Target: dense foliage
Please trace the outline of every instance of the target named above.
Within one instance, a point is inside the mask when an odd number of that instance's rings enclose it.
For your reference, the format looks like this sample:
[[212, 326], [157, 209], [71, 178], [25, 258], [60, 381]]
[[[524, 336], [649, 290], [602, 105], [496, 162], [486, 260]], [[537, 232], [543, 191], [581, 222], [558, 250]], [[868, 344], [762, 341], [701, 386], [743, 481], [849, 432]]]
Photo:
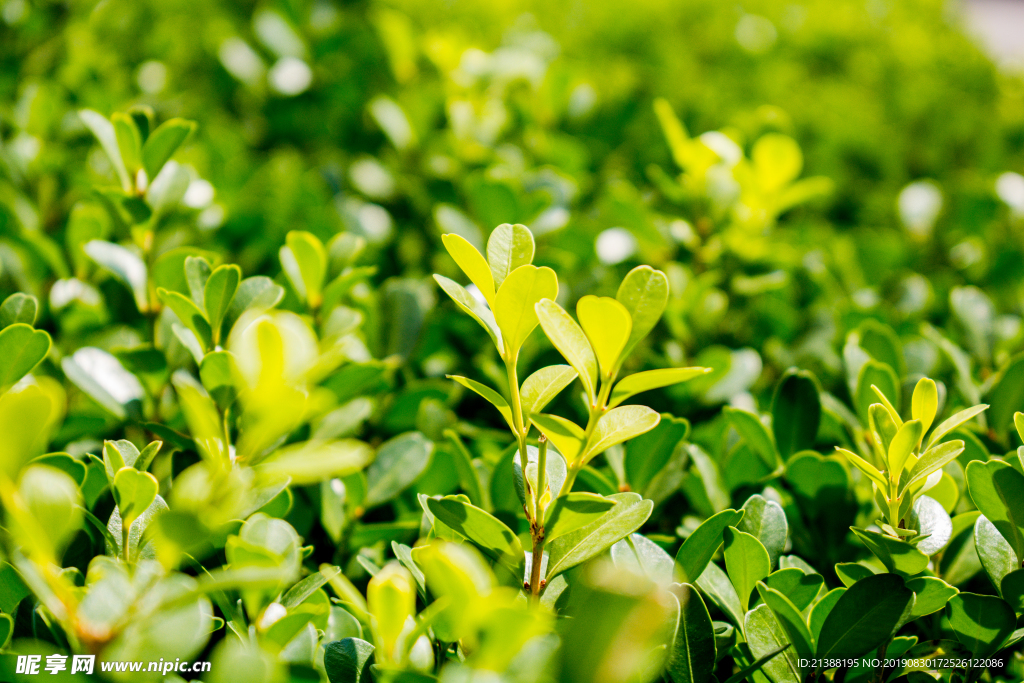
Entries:
[[[997, 70], [958, 30], [940, 1], [664, 2], [614, 3], [238, 2], [5, 0], [0, 6], [0, 639], [5, 654], [97, 654], [99, 661], [211, 660], [207, 681], [413, 681], [588, 682], [1012, 681], [1024, 679], [1024, 140], [1024, 82]], [[183, 680], [178, 675], [95, 673], [116, 680]], [[32, 681], [3, 656], [0, 679]], [[946, 665], [885, 664], [894, 656]]]

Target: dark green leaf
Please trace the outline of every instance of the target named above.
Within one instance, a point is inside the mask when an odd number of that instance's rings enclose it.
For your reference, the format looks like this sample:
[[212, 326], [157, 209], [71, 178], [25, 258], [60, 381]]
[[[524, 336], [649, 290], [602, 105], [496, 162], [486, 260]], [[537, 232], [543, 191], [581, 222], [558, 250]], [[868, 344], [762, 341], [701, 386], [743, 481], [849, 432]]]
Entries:
[[776, 390], [772, 407], [772, 423], [775, 439], [779, 454], [787, 460], [797, 452], [813, 448], [818, 430], [821, 413], [818, 382], [809, 371], [791, 369], [784, 374]]
[[700, 524], [683, 543], [676, 556], [676, 562], [680, 569], [683, 582], [691, 583], [697, 580], [705, 570], [711, 560], [723, 543], [723, 534], [726, 527], [735, 526], [743, 519], [744, 511], [737, 511], [730, 508], [714, 515]]
[[674, 683], [706, 683], [712, 676], [716, 659], [715, 636], [709, 613], [696, 589], [686, 583], [673, 585], [671, 591], [678, 604], [678, 611], [669, 659], [666, 669]]
[[912, 608], [915, 596], [899, 576], [891, 574], [880, 574], [860, 580], [845, 591], [829, 612], [822, 625], [816, 648], [816, 656], [820, 658], [860, 656], [872, 650], [892, 636], [894, 631], [903, 621], [905, 614]]
[[946, 607], [946, 613], [950, 626], [957, 638], [977, 658], [989, 657], [999, 651], [1003, 644], [1014, 631], [1016, 619], [1013, 609], [1007, 602], [997, 597], [962, 592], [950, 600]]

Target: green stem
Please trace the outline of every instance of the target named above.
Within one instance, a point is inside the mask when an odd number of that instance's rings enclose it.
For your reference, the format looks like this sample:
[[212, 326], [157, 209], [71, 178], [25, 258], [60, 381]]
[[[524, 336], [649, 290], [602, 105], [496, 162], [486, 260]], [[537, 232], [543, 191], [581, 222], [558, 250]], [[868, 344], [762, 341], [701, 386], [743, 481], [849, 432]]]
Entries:
[[126, 565], [130, 564], [130, 556], [129, 539], [131, 523], [125, 525], [122, 519], [122, 543], [123, 555]]

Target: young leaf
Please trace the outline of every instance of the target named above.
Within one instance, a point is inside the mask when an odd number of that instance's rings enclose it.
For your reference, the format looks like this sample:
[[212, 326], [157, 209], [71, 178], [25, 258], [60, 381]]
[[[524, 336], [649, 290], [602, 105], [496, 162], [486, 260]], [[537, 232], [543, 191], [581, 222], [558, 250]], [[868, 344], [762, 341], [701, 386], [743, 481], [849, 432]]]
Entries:
[[0, 330], [16, 323], [23, 323], [29, 325], [34, 325], [38, 310], [38, 302], [35, 297], [20, 292], [16, 292], [5, 299], [0, 307]]
[[938, 393], [936, 383], [928, 378], [921, 378], [915, 387], [912, 398], [912, 417], [922, 423], [923, 433], [927, 433], [933, 422], [937, 412], [938, 404]]
[[142, 164], [150, 181], [154, 179], [166, 163], [185, 140], [196, 128], [196, 123], [178, 118], [167, 120], [148, 136], [141, 152]]
[[286, 237], [286, 246], [281, 247], [279, 255], [283, 270], [300, 298], [312, 308], [318, 308], [322, 301], [322, 290], [326, 275], [327, 263], [327, 255], [322, 243], [316, 236], [304, 231], [290, 231]]
[[709, 613], [697, 590], [691, 584], [672, 584], [671, 594], [678, 603], [678, 611], [671, 646], [671, 651], [666, 668], [674, 683], [705, 683], [710, 680], [714, 670], [716, 659], [715, 635]]
[[888, 465], [890, 469], [890, 475], [894, 481], [898, 481], [907, 460], [919, 444], [923, 434], [922, 424], [916, 420], [911, 420], [899, 428], [888, 449]]
[[938, 425], [932, 433], [927, 443], [926, 450], [931, 449], [943, 436], [984, 411], [989, 407], [987, 404], [981, 404], [962, 410], [958, 412]]
[[495, 296], [493, 313], [505, 344], [505, 357], [509, 360], [517, 359], [520, 348], [538, 323], [538, 316], [534, 306], [543, 299], [555, 299], [558, 291], [558, 281], [554, 271], [546, 267], [538, 268], [528, 264], [519, 267], [507, 275]]
[[872, 480], [882, 491], [887, 490], [888, 483], [880, 471], [861, 457], [846, 449], [837, 447], [835, 451], [841, 454], [862, 472]]
[[1024, 477], [1007, 463], [996, 460], [987, 462], [975, 461], [970, 463], [966, 470], [967, 482], [971, 498], [979, 510], [998, 530], [1014, 550], [1018, 560], [1024, 562]]
[[788, 460], [794, 453], [813, 448], [817, 434], [821, 415], [820, 390], [814, 377], [811, 373], [801, 370], [789, 370], [783, 376], [774, 395], [772, 407], [772, 425], [778, 450], [783, 460]]
[[874, 393], [889, 416], [898, 429], [903, 426], [903, 422], [897, 410], [889, 400], [884, 392], [877, 386], [873, 384], [869, 387]]
[[470, 280], [480, 291], [490, 306], [494, 307], [494, 299], [496, 292], [494, 279], [490, 267], [487, 262], [477, 249], [464, 238], [459, 235], [452, 233], [442, 236], [442, 241], [447, 251]]
[[519, 224], [502, 224], [494, 229], [488, 239], [486, 247], [487, 259], [493, 277], [494, 287], [499, 289], [507, 277], [518, 268], [532, 263], [535, 249], [533, 236], [527, 227]]
[[730, 579], [735, 587], [743, 610], [747, 611], [751, 594], [754, 590], [757, 582], [767, 577], [770, 572], [770, 558], [762, 544], [753, 536], [727, 526], [724, 530], [725, 551], [724, 549], [726, 569]]
[[551, 365], [532, 373], [524, 382], [520, 390], [524, 420], [528, 420], [533, 413], [538, 413], [543, 410], [552, 399], [575, 379], [578, 375], [575, 369], [566, 365]]
[[574, 465], [584, 446], [583, 438], [585, 434], [583, 429], [566, 419], [553, 415], [538, 413], [532, 415], [532, 422], [556, 447], [570, 465]]
[[608, 381], [616, 371], [631, 331], [632, 321], [627, 310], [621, 303], [609, 297], [588, 296], [581, 298], [577, 304], [577, 314], [580, 324], [594, 351], [603, 377]]
[[127, 171], [133, 176], [136, 171], [142, 167], [141, 153], [142, 147], [142, 140], [137, 126], [131, 116], [122, 112], [116, 112], [111, 115], [111, 122], [113, 126], [119, 149]]
[[886, 567], [888, 571], [906, 578], [918, 574], [926, 568], [930, 558], [909, 542], [876, 532], [853, 527], [852, 531]]
[[82, 247], [88, 256], [115, 275], [122, 283], [129, 287], [133, 295], [139, 311], [143, 313], [149, 311], [147, 286], [147, 269], [145, 263], [132, 252], [118, 245], [109, 242], [98, 240], [91, 240]]
[[584, 492], [571, 492], [565, 495], [557, 497], [549, 509], [545, 523], [545, 536], [548, 542], [595, 521], [616, 505], [616, 501], [594, 493]]
[[622, 281], [615, 297], [625, 308], [631, 319], [632, 323], [629, 337], [621, 355], [626, 358], [635, 347], [655, 326], [663, 313], [668, 301], [669, 288], [667, 278], [664, 273], [644, 265], [632, 269]]
[[611, 393], [608, 405], [613, 409], [627, 399], [639, 393], [680, 383], [705, 374], [711, 372], [711, 368], [693, 367], [686, 368], [669, 368], [646, 371], [633, 374], [626, 377], [618, 382]]
[[737, 511], [732, 509], [727, 509], [712, 516], [700, 524], [683, 543], [676, 556], [676, 562], [680, 570], [682, 581], [686, 583], [692, 583], [700, 577], [724, 541], [723, 534], [726, 527], [737, 525], [743, 518], [744, 510]]
[[555, 347], [577, 372], [586, 393], [591, 402], [595, 400], [598, 366], [593, 350], [582, 329], [558, 304], [550, 299], [540, 300], [535, 307], [539, 322], [545, 334]]
[[184, 261], [184, 273], [190, 297], [197, 306], [205, 310], [205, 286], [212, 272], [212, 268], [209, 261], [205, 258], [200, 256], [187, 256]]
[[887, 641], [902, 622], [907, 611], [912, 607], [915, 597], [913, 592], [904, 585], [903, 579], [893, 574], [878, 574], [859, 581], [845, 591], [837, 600], [822, 624], [820, 634], [817, 639], [816, 658], [843, 657], [856, 657], [872, 651], [881, 643]]
[[947, 464], [957, 458], [965, 450], [965, 444], [960, 439], [943, 443], [928, 450], [920, 457], [908, 474], [906, 482], [901, 488], [901, 492], [907, 490], [914, 484], [926, 478], [935, 472], [941, 469]]
[[34, 329], [26, 323], [15, 323], [0, 330], [0, 391], [6, 390], [34, 369], [48, 355], [51, 345], [51, 338], [47, 332]]
[[471, 316], [491, 337], [494, 344], [499, 351], [503, 349], [501, 333], [491, 311], [477, 302], [461, 285], [440, 275], [433, 275], [435, 280], [446, 294], [467, 314]]
[[221, 326], [237, 290], [241, 277], [241, 269], [236, 265], [223, 265], [214, 270], [207, 281], [204, 290], [204, 304], [207, 316], [212, 332], [213, 342], [216, 346], [220, 341]]
[[659, 413], [645, 406], [629, 405], [613, 409], [600, 418], [583, 455], [584, 460], [588, 460], [603, 452], [612, 446], [642, 434], [654, 428], [659, 423], [661, 418]]
[[945, 612], [950, 626], [957, 638], [975, 657], [982, 658], [990, 657], [999, 651], [1004, 643], [1014, 630], [1016, 622], [1016, 617], [1012, 608], [1005, 600], [992, 596], [961, 592], [947, 603]]
[[118, 470], [114, 476], [112, 489], [121, 517], [122, 528], [130, 528], [132, 523], [155, 501], [159, 489], [159, 485], [155, 477], [147, 472], [141, 472], [129, 466], [125, 466]]
[[612, 496], [618, 503], [594, 522], [563, 535], [551, 542], [548, 546], [549, 558], [546, 579], [548, 583], [561, 573], [599, 554], [617, 542], [635, 531], [646, 522], [653, 509], [653, 502], [642, 498], [636, 493], [625, 493]]
[[448, 375], [447, 377], [473, 391], [493, 405], [500, 413], [513, 432], [518, 431], [515, 425], [512, 411], [506, 400], [491, 388], [468, 378], [452, 375]]
[[170, 308], [178, 317], [196, 336], [201, 343], [204, 351], [210, 350], [213, 346], [212, 331], [205, 313], [189, 298], [179, 293], [159, 288], [157, 294], [161, 301]]
[[83, 109], [78, 112], [81, 120], [97, 139], [111, 163], [119, 179], [122, 188], [126, 193], [132, 189], [132, 181], [126, 168], [118, 145], [117, 136], [113, 124], [101, 114], [93, 110]]

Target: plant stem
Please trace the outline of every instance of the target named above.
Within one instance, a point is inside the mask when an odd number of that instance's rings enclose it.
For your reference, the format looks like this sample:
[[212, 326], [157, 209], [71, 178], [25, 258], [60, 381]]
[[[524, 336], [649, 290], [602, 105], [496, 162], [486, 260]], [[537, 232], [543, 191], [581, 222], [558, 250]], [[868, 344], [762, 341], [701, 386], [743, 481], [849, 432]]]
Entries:
[[531, 526], [531, 532], [533, 539], [530, 584], [530, 592], [535, 600], [539, 600], [539, 596], [542, 586], [541, 572], [545, 539], [545, 534], [544, 529], [535, 522]]
[[130, 565], [130, 551], [129, 547], [130, 523], [126, 526], [123, 519], [122, 522], [122, 547], [124, 559], [126, 565]]

